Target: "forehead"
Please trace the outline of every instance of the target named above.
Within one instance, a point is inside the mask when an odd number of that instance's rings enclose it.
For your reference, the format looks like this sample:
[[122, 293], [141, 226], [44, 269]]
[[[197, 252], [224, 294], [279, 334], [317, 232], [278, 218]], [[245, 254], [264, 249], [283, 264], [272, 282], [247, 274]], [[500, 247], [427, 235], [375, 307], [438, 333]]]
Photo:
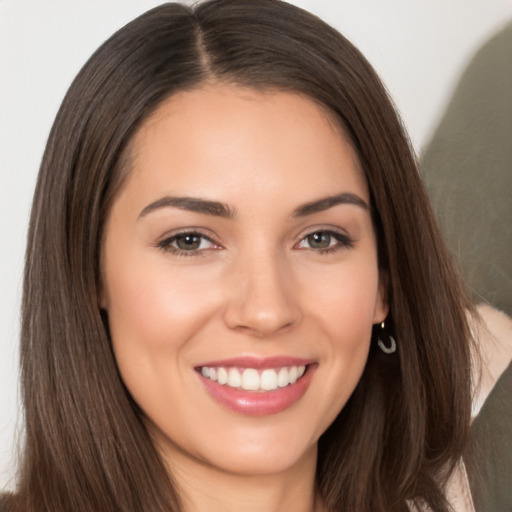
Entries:
[[329, 195], [333, 188], [352, 188], [367, 200], [368, 196], [367, 185], [356, 154], [332, 112], [305, 96], [290, 92], [260, 91], [232, 86], [217, 85], [178, 93], [169, 98], [142, 125], [131, 144], [129, 179], [140, 194], [149, 193], [149, 188], [167, 193], [176, 192], [210, 195], [212, 191], [218, 194], [218, 184], [222, 183], [223, 191], [250, 188], [253, 193], [272, 194], [273, 188], [286, 187], [292, 197], [294, 191], [308, 192]]

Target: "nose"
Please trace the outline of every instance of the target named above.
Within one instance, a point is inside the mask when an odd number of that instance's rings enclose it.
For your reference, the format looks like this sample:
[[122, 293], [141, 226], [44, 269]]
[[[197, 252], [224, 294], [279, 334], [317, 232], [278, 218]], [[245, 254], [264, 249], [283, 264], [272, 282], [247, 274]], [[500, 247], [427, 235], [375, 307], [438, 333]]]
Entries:
[[228, 327], [235, 330], [243, 331], [253, 336], [262, 337], [269, 337], [298, 323], [301, 317], [301, 312], [297, 299], [297, 292], [288, 262], [279, 257], [271, 251], [259, 251], [258, 254], [253, 254], [246, 258], [241, 257], [231, 275], [229, 299], [225, 311], [225, 321]]

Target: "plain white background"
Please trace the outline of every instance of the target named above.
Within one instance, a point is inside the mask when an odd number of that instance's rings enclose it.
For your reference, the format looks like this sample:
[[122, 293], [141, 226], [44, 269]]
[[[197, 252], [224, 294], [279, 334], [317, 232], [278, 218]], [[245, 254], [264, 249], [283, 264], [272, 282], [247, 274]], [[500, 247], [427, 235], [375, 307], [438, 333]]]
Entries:
[[[42, 153], [55, 114], [71, 80], [96, 47], [118, 28], [139, 14], [162, 2], [153, 0], [0, 0], [0, 488], [12, 487], [16, 432], [21, 424], [17, 378], [20, 293], [26, 231], [32, 193]], [[313, 12], [336, 27], [359, 47], [381, 75], [401, 113], [417, 152], [426, 144], [442, 113], [461, 71], [477, 49], [512, 17], [512, 0], [296, 0], [292, 2]]]

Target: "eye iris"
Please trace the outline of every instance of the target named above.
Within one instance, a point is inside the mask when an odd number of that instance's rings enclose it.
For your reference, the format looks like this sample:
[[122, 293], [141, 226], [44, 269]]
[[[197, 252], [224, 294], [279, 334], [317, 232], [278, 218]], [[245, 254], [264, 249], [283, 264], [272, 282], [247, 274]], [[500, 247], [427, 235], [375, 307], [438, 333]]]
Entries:
[[329, 247], [331, 243], [331, 235], [325, 232], [319, 232], [308, 235], [307, 239], [309, 244], [311, 248], [318, 249], [324, 249]]
[[187, 251], [188, 250], [195, 250], [199, 248], [201, 241], [201, 237], [197, 235], [189, 234], [181, 235], [176, 238], [176, 244], [179, 249]]

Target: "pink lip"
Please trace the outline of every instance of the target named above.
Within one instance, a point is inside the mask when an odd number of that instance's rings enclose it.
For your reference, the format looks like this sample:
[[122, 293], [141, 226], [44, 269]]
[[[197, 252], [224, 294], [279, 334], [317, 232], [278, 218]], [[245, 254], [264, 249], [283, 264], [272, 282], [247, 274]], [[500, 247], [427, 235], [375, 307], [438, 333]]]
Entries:
[[209, 362], [199, 366], [216, 367], [230, 367], [262, 369], [306, 365], [307, 369], [303, 376], [294, 383], [282, 388], [270, 391], [248, 391], [223, 385], [206, 378], [198, 371], [198, 375], [211, 397], [224, 406], [233, 411], [245, 415], [260, 416], [279, 413], [287, 409], [297, 402], [306, 392], [318, 365], [309, 360], [287, 357], [262, 358], [242, 357], [226, 360]]
[[314, 363], [314, 360], [287, 356], [278, 356], [262, 358], [251, 356], [244, 356], [240, 357], [232, 358], [222, 360], [210, 361], [200, 364], [195, 368], [208, 367], [223, 367], [227, 368], [232, 367], [247, 368], [262, 369], [275, 368], [306, 365]]

